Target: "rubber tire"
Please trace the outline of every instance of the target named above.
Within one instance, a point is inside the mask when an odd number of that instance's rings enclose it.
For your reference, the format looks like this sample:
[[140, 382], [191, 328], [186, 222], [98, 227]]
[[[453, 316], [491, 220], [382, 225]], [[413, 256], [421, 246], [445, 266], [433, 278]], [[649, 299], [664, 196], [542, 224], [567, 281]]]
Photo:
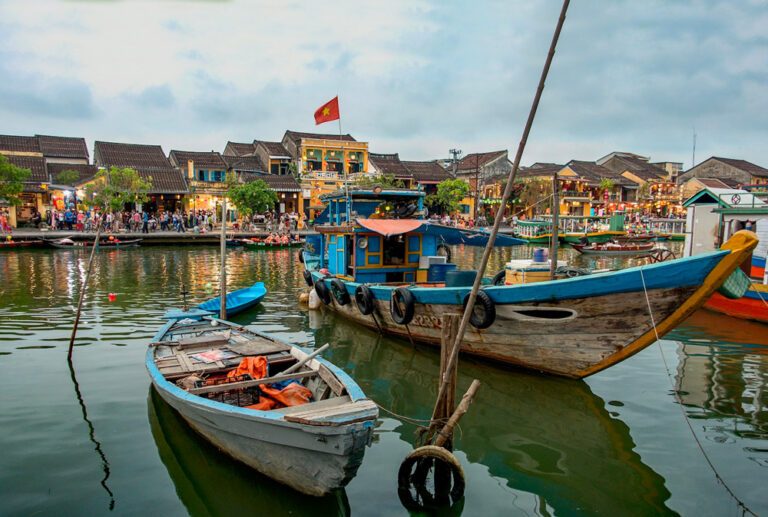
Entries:
[[[487, 293], [482, 290], [478, 291], [475, 303], [475, 309], [480, 305], [483, 309], [483, 313], [481, 317], [473, 308], [473, 310], [469, 320], [473, 327], [480, 329], [485, 329], [489, 327], [494, 323], [496, 316], [495, 304]], [[469, 292], [465, 297], [463, 303], [464, 310], [466, 309], [469, 298]]]
[[334, 297], [338, 305], [343, 306], [349, 304], [351, 300], [351, 298], [346, 288], [345, 283], [341, 279], [337, 278], [333, 278], [331, 281], [331, 285], [330, 290]]
[[[454, 505], [462, 501], [465, 488], [465, 475], [460, 463], [451, 452], [442, 447], [427, 445], [418, 448], [411, 452], [402, 463], [398, 471], [398, 495], [405, 508], [415, 513], [423, 513], [425, 509], [418, 502], [414, 500], [410, 491], [413, 467], [421, 460], [431, 459], [435, 461], [441, 461], [450, 469], [453, 485], [449, 495]], [[461, 513], [459, 508], [457, 515]]]
[[[452, 257], [452, 253], [450, 247], [444, 244], [439, 244], [437, 247], [436, 251], [436, 255], [439, 256], [446, 256], [446, 262], [450, 262]], [[443, 252], [441, 255], [441, 250], [443, 250]]]
[[492, 283], [493, 286], [501, 286], [505, 285], [506, 270], [502, 270], [496, 274], [493, 278]]
[[299, 262], [303, 264], [304, 262], [304, 257], [303, 252], [304, 254], [304, 250], [303, 248], [298, 250], [298, 258]]
[[364, 315], [370, 315], [373, 311], [375, 306], [374, 301], [374, 296], [372, 291], [367, 285], [360, 285], [356, 288], [355, 295], [355, 299], [358, 310]]
[[[411, 322], [414, 316], [415, 306], [415, 298], [412, 292], [408, 289], [404, 287], [400, 287], [393, 290], [390, 299], [390, 313], [393, 320], [396, 324], [406, 325]], [[404, 311], [401, 313], [399, 309], [399, 303], [405, 304]]]
[[326, 305], [330, 305], [332, 302], [332, 296], [329, 288], [323, 279], [321, 279], [316, 282], [314, 287], [317, 294], [321, 301]]
[[302, 273], [304, 279], [306, 283], [309, 287], [314, 287], [314, 282], [311, 274], [310, 271], [305, 269]]

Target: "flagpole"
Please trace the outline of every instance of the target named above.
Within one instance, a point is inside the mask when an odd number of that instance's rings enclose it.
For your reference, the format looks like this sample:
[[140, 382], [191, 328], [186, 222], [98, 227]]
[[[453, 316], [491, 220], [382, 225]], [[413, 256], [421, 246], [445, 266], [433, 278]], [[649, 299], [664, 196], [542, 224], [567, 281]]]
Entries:
[[346, 217], [348, 224], [350, 223], [351, 213], [350, 204], [350, 200], [348, 184], [349, 183], [348, 178], [344, 148], [340, 113], [339, 109], [339, 137], [342, 155], [341, 158], [342, 170], [344, 174], [344, 183], [346, 199], [345, 205], [346, 209]]

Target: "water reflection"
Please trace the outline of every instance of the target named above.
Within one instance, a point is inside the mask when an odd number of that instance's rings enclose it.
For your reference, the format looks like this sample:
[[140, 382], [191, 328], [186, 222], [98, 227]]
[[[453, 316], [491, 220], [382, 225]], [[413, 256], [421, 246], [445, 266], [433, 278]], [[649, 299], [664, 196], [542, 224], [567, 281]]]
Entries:
[[[663, 478], [640, 459], [626, 424], [610, 415], [603, 400], [592, 392], [585, 382], [499, 369], [463, 359], [459, 368], [459, 393], [463, 392], [474, 377], [481, 379], [483, 384], [469, 412], [462, 421], [457, 446], [470, 462], [484, 464], [492, 475], [502, 479], [513, 489], [539, 495], [544, 507], [551, 507], [556, 514], [613, 514], [618, 507], [626, 514], [673, 514], [665, 503], [671, 497]], [[428, 419], [437, 391], [439, 357], [433, 350], [417, 348], [378, 335], [373, 332], [343, 324], [334, 313], [326, 312], [313, 314], [317, 343], [334, 342], [332, 360], [350, 371], [371, 398], [396, 413], [422, 419]], [[403, 441], [413, 444], [415, 426], [401, 423], [395, 429]]]
[[346, 516], [351, 514], [345, 491], [341, 490], [322, 498], [317, 498], [303, 495], [258, 473], [252, 469], [230, 458], [194, 432], [158, 394], [151, 386], [148, 397], [148, 413], [151, 430], [159, 456], [174, 484], [176, 493], [191, 516], [219, 516], [258, 515], [272, 516], [291, 515]]

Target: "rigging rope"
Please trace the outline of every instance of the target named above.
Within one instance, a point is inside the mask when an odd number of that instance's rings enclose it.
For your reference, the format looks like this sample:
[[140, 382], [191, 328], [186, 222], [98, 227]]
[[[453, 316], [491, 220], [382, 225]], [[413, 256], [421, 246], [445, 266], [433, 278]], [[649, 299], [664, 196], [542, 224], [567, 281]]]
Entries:
[[643, 273], [643, 268], [641, 265], [640, 270], [640, 274], [651, 321], [666, 372], [672, 388], [672, 392], [676, 401], [696, 443], [705, 460], [712, 470], [717, 480], [723, 485], [726, 490], [742, 509], [745, 512], [757, 517], [757, 516], [732, 490], [721, 476], [705, 451], [699, 439], [694, 430], [675, 385], [661, 345], [660, 337], [658, 333], [653, 314]]

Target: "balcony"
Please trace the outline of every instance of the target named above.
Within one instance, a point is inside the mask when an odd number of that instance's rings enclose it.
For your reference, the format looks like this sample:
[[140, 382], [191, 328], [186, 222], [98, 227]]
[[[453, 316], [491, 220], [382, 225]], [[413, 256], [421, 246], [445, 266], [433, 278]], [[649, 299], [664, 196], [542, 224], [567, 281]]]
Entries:
[[588, 192], [573, 190], [564, 190], [559, 192], [562, 199], [576, 200], [585, 201], [589, 201], [591, 198], [590, 193]]

